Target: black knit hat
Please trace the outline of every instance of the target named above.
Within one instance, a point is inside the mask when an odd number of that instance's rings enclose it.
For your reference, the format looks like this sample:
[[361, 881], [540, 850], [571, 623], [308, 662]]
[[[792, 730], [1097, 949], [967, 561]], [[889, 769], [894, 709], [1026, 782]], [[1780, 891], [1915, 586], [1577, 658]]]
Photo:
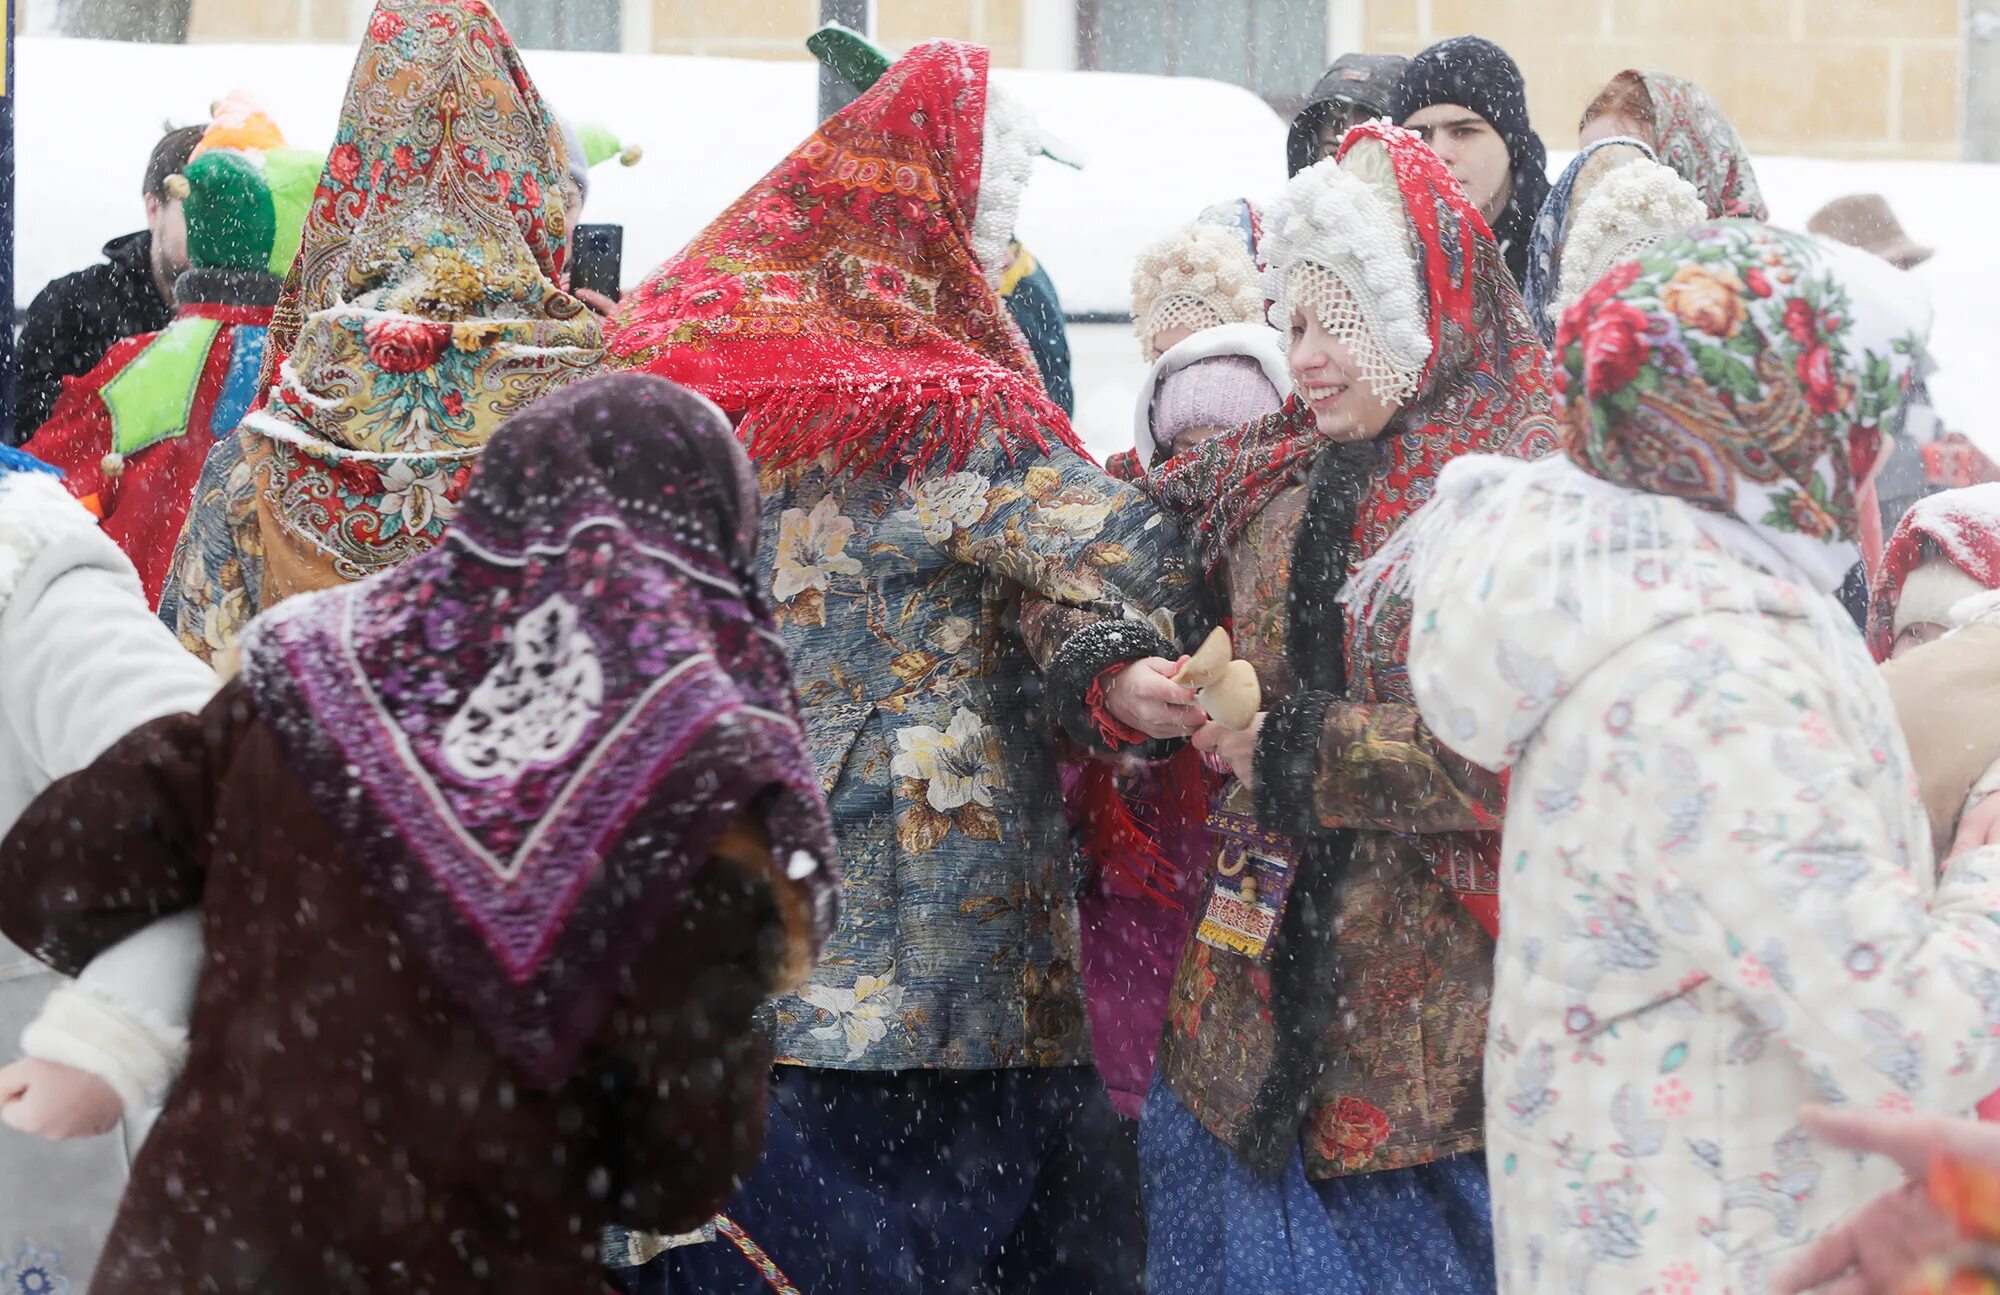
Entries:
[[1530, 124], [1523, 74], [1512, 58], [1498, 45], [1477, 36], [1459, 36], [1435, 44], [1413, 59], [1397, 84], [1392, 117], [1402, 124], [1420, 110], [1440, 103], [1462, 106], [1481, 116], [1501, 135], [1507, 146], [1513, 175], [1513, 191], [1506, 210], [1495, 224], [1493, 233], [1505, 246], [1507, 263], [1518, 284], [1525, 276], [1530, 231], [1549, 190], [1546, 148]]

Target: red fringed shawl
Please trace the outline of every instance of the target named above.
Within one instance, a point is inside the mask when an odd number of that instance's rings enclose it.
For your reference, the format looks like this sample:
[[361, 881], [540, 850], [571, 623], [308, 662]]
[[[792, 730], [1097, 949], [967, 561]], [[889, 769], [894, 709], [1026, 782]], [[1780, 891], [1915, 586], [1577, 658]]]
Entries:
[[610, 347], [615, 363], [656, 373], [704, 393], [739, 421], [739, 435], [759, 463], [783, 467], [831, 452], [840, 471], [898, 462], [914, 473], [942, 452], [953, 469], [962, 464], [989, 418], [1005, 445], [1020, 439], [1045, 450], [1047, 435], [1082, 453], [1066, 418], [1044, 396], [1033, 358], [973, 251], [973, 228], [983, 171], [988, 95], [988, 51], [958, 42], [932, 40], [906, 54], [862, 97], [818, 129], [629, 297], [613, 324]]

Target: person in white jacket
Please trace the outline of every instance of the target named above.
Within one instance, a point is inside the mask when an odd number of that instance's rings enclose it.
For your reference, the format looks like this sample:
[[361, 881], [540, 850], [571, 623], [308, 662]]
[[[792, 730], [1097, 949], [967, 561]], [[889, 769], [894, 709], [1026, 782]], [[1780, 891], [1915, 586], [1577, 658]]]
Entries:
[[[0, 1290], [84, 1290], [123, 1186], [128, 1155], [175, 1075], [201, 955], [198, 913], [157, 922], [103, 955], [76, 981], [66, 981], [0, 938], [0, 1041], [20, 1035], [25, 1056], [0, 1072], [0, 1180]], [[11, 824], [47, 784], [88, 764], [132, 728], [162, 716], [199, 710], [218, 687], [214, 673], [183, 649], [148, 609], [134, 567], [50, 470], [21, 451], [0, 448], [0, 830]], [[71, 1147], [30, 1140], [22, 1131], [58, 1138], [106, 1133], [116, 1126], [126, 1114], [125, 1137]]]
[[1749, 222], [1710, 223], [1607, 273], [1563, 319], [1556, 347], [1564, 454], [1530, 466], [1469, 458], [1446, 469], [1430, 507], [1357, 583], [1351, 598], [1414, 597], [1410, 680], [1428, 727], [1470, 761], [1512, 774], [1502, 850], [1500, 933], [1484, 1082], [1500, 1291], [1762, 1295], [1782, 1261], [1895, 1180], [1894, 1169], [1817, 1143], [1799, 1118], [1805, 1104], [1963, 1112], [2000, 1083], [2000, 853], [1981, 848], [1937, 864], [1895, 710], [1859, 634], [1832, 597], [1857, 554], [1859, 503], [1886, 447], [1881, 429], [1922, 349], [1928, 309], [1889, 266]]

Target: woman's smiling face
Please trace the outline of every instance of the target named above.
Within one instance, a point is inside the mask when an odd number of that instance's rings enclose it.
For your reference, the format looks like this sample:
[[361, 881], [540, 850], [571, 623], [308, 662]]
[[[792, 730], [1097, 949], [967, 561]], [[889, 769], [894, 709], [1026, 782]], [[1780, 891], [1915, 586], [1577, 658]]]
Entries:
[[1329, 334], [1314, 311], [1302, 302], [1294, 306], [1290, 330], [1289, 365], [1293, 380], [1312, 412], [1320, 433], [1333, 440], [1346, 443], [1370, 440], [1380, 435], [1400, 406], [1380, 396], [1372, 385], [1362, 379], [1358, 360], [1348, 343]]

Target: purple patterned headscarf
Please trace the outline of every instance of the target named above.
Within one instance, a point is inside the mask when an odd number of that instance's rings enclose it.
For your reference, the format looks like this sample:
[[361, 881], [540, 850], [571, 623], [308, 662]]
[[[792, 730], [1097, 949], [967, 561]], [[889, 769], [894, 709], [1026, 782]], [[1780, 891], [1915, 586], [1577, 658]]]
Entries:
[[740, 811], [753, 809], [768, 829], [777, 861], [811, 893], [816, 953], [837, 915], [837, 876], [830, 825], [796, 713], [788, 662], [752, 573], [759, 509], [755, 480], [724, 416], [703, 398], [656, 377], [622, 373], [577, 384], [508, 421], [492, 438], [453, 525], [437, 548], [371, 580], [291, 599], [254, 623], [243, 640], [244, 679], [294, 769], [372, 887], [390, 904], [403, 934], [533, 1082], [561, 1083], [607, 1009], [618, 978], [665, 918], [687, 899], [689, 882]]

